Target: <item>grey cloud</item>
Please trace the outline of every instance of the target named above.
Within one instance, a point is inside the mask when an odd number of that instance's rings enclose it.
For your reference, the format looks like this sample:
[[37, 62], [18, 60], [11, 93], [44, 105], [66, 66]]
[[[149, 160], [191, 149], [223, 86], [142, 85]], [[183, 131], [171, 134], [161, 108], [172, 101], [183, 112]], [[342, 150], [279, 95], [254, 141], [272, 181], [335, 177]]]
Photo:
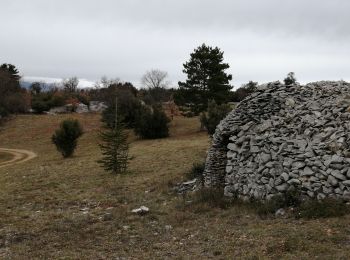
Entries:
[[236, 1], [174, 0], [101, 0], [97, 1], [79, 0], [70, 1], [66, 0], [16, 0], [6, 1], [2, 0], [0, 11], [0, 62], [11, 62], [17, 65], [24, 75], [60, 78], [74, 76], [95, 80], [104, 75], [116, 77], [139, 84], [139, 80], [144, 72], [152, 68], [157, 68], [168, 71], [173, 83], [184, 78], [182, 72], [182, 63], [188, 59], [190, 51], [203, 42], [218, 46], [225, 51], [225, 59], [231, 66], [230, 72], [234, 77], [233, 84], [238, 85], [249, 80], [266, 81], [283, 78], [288, 71], [295, 71], [301, 81], [324, 79], [350, 79], [350, 64], [348, 43], [350, 32], [348, 13], [350, 2], [345, 0], [322, 1], [318, 0], [242, 0]]
[[344, 37], [349, 37], [350, 33], [348, 13], [350, 2], [346, 0], [334, 0], [330, 1], [314, 0], [227, 0], [186, 0], [175, 1], [171, 0], [124, 0], [119, 1], [109, 0], [96, 1], [82, 0], [69, 1], [45, 0], [33, 0], [29, 1], [19, 0], [7, 1], [0, 12], [4, 15], [9, 14], [19, 17], [23, 17], [29, 20], [35, 20], [43, 22], [49, 21], [55, 24], [63, 23], [67, 26], [71, 23], [96, 24], [109, 27], [121, 25], [126, 26], [147, 26], [166, 30], [170, 27], [187, 30], [191, 28], [202, 29], [214, 28], [221, 30], [243, 29], [257, 31], [264, 33], [277, 31], [295, 34], [301, 33], [314, 34], [322, 36], [329, 35]]

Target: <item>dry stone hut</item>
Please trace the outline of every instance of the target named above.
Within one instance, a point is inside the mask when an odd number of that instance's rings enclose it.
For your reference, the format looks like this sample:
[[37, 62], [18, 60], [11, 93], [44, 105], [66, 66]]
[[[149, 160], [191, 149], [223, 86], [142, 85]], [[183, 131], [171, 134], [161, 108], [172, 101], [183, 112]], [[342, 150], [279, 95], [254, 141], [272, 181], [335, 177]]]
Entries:
[[206, 187], [222, 187], [226, 196], [237, 195], [243, 199], [254, 198], [264, 200], [293, 188], [299, 188], [303, 195], [320, 199], [328, 197], [336, 197], [350, 199], [350, 84], [342, 81], [337, 82], [320, 82], [312, 83], [302, 86], [297, 84], [286, 86], [279, 82], [275, 82], [259, 86], [258, 91], [244, 100], [219, 124], [213, 137], [212, 145], [208, 152], [204, 173]]

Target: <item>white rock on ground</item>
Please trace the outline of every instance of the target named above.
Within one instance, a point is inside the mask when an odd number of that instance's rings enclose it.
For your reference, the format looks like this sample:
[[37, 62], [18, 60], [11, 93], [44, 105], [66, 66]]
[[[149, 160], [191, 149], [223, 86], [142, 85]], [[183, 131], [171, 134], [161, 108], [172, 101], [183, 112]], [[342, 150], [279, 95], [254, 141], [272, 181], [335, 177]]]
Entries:
[[142, 206], [138, 208], [132, 210], [132, 213], [135, 213], [141, 215], [147, 214], [149, 212], [149, 208], [145, 206]]

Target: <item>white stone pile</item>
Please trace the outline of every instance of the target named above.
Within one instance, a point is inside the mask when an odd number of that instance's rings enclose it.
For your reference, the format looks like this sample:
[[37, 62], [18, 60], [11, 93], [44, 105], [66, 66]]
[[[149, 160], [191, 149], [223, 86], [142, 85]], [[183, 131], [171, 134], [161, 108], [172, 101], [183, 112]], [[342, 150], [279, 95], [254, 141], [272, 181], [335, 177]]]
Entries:
[[297, 84], [286, 86], [279, 82], [275, 82], [259, 86], [258, 91], [244, 100], [219, 124], [213, 137], [213, 143], [208, 152], [205, 170], [205, 185], [209, 187], [216, 186], [224, 187], [224, 191], [227, 196], [237, 195], [244, 199], [253, 198], [265, 200], [294, 188], [300, 189], [304, 195], [314, 198], [323, 199], [327, 197], [336, 197], [350, 200], [350, 84], [342, 81], [336, 82], [328, 82], [324, 81], [309, 84], [302, 86]]

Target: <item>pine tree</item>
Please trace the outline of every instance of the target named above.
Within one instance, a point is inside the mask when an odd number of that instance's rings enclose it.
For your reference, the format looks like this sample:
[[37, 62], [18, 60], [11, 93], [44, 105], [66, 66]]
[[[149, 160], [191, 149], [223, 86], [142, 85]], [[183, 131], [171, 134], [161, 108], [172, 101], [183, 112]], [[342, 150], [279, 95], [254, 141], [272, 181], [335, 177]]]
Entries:
[[228, 101], [232, 87], [229, 83], [233, 76], [225, 72], [229, 67], [228, 63], [223, 63], [223, 52], [217, 47], [213, 48], [204, 44], [203, 45], [194, 50], [189, 61], [185, 63], [183, 72], [187, 74], [187, 78], [186, 82], [179, 82], [179, 91], [185, 102], [192, 105], [191, 110], [196, 114], [206, 110], [208, 101], [212, 99], [219, 105]]
[[10, 113], [22, 113], [27, 111], [29, 107], [29, 97], [27, 94], [26, 90], [21, 88], [20, 83], [20, 79], [19, 72], [15, 66], [11, 64], [2, 64], [0, 67], [0, 117], [8, 115]]
[[[116, 174], [119, 174], [125, 172], [127, 168], [128, 156], [128, 149], [129, 147], [127, 141], [127, 134], [125, 133], [123, 125], [118, 121], [116, 116], [115, 123], [116, 122], [113, 128], [106, 127], [105, 131], [101, 132], [100, 136], [102, 143], [99, 145], [102, 153], [102, 159], [98, 161], [106, 171]], [[117, 116], [117, 101], [116, 103], [116, 114]]]
[[52, 141], [56, 146], [57, 150], [61, 153], [64, 158], [67, 158], [72, 156], [76, 148], [78, 138], [83, 134], [83, 130], [78, 120], [70, 119], [66, 119], [68, 120], [64, 120], [60, 125], [60, 128], [56, 130], [52, 137]]

